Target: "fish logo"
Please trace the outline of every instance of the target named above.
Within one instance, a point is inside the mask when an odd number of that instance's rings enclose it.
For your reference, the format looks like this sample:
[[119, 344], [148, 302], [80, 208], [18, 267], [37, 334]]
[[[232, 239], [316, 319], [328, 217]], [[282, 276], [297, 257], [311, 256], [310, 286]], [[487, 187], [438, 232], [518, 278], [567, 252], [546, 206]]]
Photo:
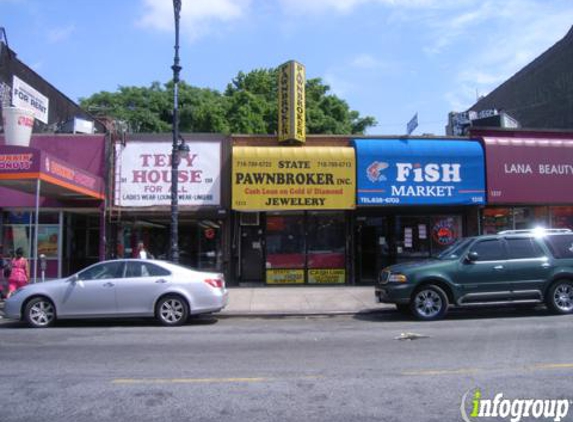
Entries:
[[367, 176], [370, 181], [374, 183], [381, 181], [386, 181], [387, 179], [385, 175], [381, 173], [390, 166], [385, 162], [381, 162], [375, 161], [368, 166], [366, 170]]

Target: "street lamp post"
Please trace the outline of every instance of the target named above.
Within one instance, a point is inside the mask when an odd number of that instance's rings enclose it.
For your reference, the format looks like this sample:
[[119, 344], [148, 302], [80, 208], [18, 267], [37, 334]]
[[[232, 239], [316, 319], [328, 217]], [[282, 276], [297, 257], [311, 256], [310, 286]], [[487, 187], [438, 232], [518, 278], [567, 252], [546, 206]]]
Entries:
[[175, 46], [174, 63], [172, 67], [173, 73], [173, 83], [174, 87], [172, 133], [173, 137], [172, 142], [171, 169], [171, 230], [170, 241], [171, 245], [170, 256], [172, 262], [179, 263], [178, 230], [178, 178], [179, 156], [179, 121], [178, 90], [179, 74], [181, 70], [179, 63], [179, 25], [181, 6], [181, 0], [173, 0], [175, 27]]

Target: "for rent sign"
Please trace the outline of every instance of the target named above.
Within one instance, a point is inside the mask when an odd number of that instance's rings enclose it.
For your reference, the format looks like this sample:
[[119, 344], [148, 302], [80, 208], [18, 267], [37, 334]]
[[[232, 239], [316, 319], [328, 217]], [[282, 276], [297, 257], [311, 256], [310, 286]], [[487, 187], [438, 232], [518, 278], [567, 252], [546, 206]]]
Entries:
[[353, 149], [346, 147], [234, 147], [233, 152], [233, 209], [244, 211], [274, 210], [353, 209], [355, 204], [354, 196], [355, 190], [355, 162]]
[[17, 77], [13, 76], [12, 98], [13, 106], [23, 108], [33, 112], [35, 118], [48, 125], [49, 99], [32, 87]]
[[[114, 202], [116, 206], [131, 207], [166, 206], [171, 205], [171, 142], [139, 142], [129, 142], [126, 146], [118, 145], [116, 149], [116, 169], [115, 198]], [[203, 206], [220, 205], [220, 186], [221, 146], [220, 142], [201, 142], [194, 141], [189, 143], [190, 152], [181, 158], [178, 170], [178, 195], [179, 205], [186, 206]]]

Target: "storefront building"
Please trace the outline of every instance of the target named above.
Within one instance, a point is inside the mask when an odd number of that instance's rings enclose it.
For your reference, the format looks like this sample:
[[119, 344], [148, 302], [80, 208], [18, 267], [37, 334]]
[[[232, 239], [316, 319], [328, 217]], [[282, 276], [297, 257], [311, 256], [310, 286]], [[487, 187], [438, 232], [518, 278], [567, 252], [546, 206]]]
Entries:
[[357, 139], [353, 141], [357, 158], [357, 206], [354, 231], [354, 246], [356, 283], [373, 283], [381, 268], [391, 264], [435, 256], [461, 237], [478, 233], [477, 222], [480, 208], [485, 202], [484, 151], [478, 141], [466, 139], [439, 139], [383, 138], [377, 139]]
[[486, 153], [487, 181], [488, 186], [487, 197], [487, 204], [482, 213], [481, 227], [484, 234], [511, 229], [529, 229], [537, 227], [566, 228], [573, 229], [573, 133], [560, 131], [473, 130], [473, 135], [482, 137]]
[[[160, 259], [168, 259], [170, 250], [171, 172], [172, 134], [152, 135], [134, 135], [124, 142], [115, 142], [113, 163], [114, 173], [112, 204], [110, 211], [111, 257], [131, 257], [135, 255], [137, 242], [143, 241], [152, 255]], [[178, 169], [178, 241], [181, 264], [202, 270], [224, 271], [228, 276], [228, 207], [229, 199], [228, 176], [228, 145], [223, 135], [182, 135], [191, 151], [181, 157]]]
[[434, 256], [463, 235], [478, 233], [479, 210], [485, 203], [485, 179], [483, 150], [479, 141], [464, 139], [371, 139], [367, 138], [351, 140], [345, 137], [308, 137], [305, 146], [275, 147], [269, 137], [264, 143], [254, 137], [235, 139], [232, 154], [232, 207], [235, 217], [232, 246], [235, 278], [239, 284], [267, 285], [284, 284], [368, 284], [373, 282], [380, 268], [397, 262]]
[[[105, 204], [104, 161], [105, 135], [33, 135], [29, 147], [5, 145], [0, 136], [0, 237], [3, 254], [7, 256], [21, 246], [31, 265], [32, 280], [65, 276], [105, 257], [105, 228], [104, 221]], [[42, 254], [47, 261], [44, 273], [36, 263]]]
[[337, 142], [325, 143], [309, 141], [303, 146], [242, 146], [235, 144], [232, 153], [232, 208], [235, 212], [235, 224], [233, 232], [234, 278], [241, 284], [312, 284], [345, 284], [350, 278], [350, 231], [351, 211], [355, 206], [355, 160], [353, 148], [347, 146], [348, 140], [340, 138]]

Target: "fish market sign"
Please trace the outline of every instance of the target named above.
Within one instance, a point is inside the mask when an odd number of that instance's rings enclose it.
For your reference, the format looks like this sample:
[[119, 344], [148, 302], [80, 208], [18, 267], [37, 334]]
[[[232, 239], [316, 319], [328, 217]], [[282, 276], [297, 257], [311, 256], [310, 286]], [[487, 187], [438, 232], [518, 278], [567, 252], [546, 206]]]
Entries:
[[485, 199], [485, 180], [483, 164], [483, 151], [478, 143], [470, 141], [418, 140], [355, 140], [354, 144], [357, 152], [358, 165], [358, 205], [445, 204], [483, 204]]
[[34, 117], [45, 124], [48, 124], [49, 99], [17, 77], [13, 75], [12, 98], [12, 102], [14, 106], [26, 109], [31, 111], [34, 113]]

